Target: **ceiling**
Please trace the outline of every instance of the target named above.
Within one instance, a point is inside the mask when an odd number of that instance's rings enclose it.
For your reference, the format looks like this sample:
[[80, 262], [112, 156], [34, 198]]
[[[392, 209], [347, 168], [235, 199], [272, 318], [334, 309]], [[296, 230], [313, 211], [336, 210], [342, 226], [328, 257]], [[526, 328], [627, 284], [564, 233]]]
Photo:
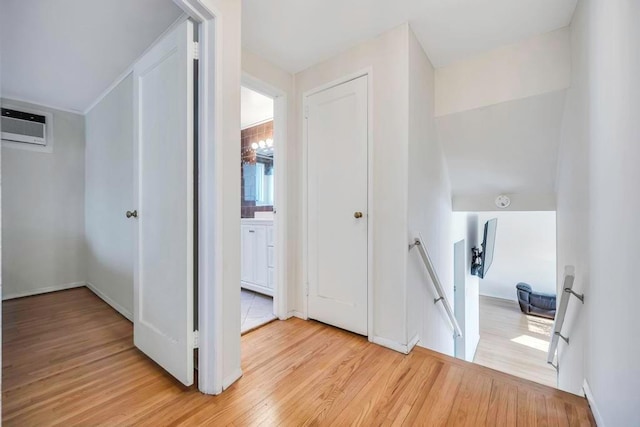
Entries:
[[2, 92], [4, 97], [15, 98], [74, 111], [82, 112], [126, 70], [183, 12], [170, 0], [81, 0], [1, 0], [3, 9], [0, 21], [2, 48]]
[[[569, 23], [577, 0], [303, 0], [243, 0], [243, 46], [291, 72], [296, 72], [375, 36], [408, 20], [435, 66], [442, 66], [459, 59], [531, 36], [565, 26]], [[4, 9], [0, 21], [2, 45], [2, 92], [4, 96], [75, 111], [83, 112], [145, 51], [147, 47], [181, 15], [181, 10], [170, 0], [0, 0]]]
[[252, 125], [264, 122], [274, 117], [274, 102], [272, 98], [263, 95], [248, 88], [242, 87], [241, 90], [241, 128], [244, 129]]
[[561, 90], [436, 118], [436, 130], [446, 156], [454, 196], [509, 193], [528, 194], [552, 194], [555, 190], [558, 146], [560, 142], [565, 90]]
[[408, 21], [429, 57], [436, 68], [493, 48], [510, 44], [532, 36], [567, 26], [570, 22], [577, 0], [329, 0], [243, 0], [243, 23], [242, 27], [243, 47], [290, 72], [295, 73], [394, 27]]

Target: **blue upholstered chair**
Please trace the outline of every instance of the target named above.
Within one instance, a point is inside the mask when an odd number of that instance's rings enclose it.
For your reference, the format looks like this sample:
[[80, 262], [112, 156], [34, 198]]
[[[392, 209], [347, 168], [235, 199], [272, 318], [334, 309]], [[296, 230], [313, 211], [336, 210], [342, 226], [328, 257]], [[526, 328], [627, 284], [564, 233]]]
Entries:
[[556, 295], [534, 292], [529, 284], [523, 283], [521, 282], [516, 285], [518, 300], [522, 313], [553, 319], [555, 318], [556, 306]]

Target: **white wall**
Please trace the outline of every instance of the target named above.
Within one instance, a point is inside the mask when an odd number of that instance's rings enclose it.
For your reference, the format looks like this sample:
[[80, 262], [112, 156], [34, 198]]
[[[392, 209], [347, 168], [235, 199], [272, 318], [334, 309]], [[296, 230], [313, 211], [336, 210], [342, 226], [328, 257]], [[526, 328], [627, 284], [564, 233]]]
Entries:
[[[442, 149], [436, 137], [434, 118], [434, 69], [411, 29], [408, 32], [409, 131], [408, 146], [408, 179], [407, 238], [409, 242], [421, 233], [448, 298], [453, 304], [453, 246], [451, 238], [452, 219], [451, 188]], [[434, 305], [435, 290], [417, 249], [413, 249], [408, 255], [406, 263], [408, 323], [408, 340], [418, 336], [420, 340], [417, 344], [452, 356], [454, 351], [453, 333], [445, 311], [440, 304]]]
[[[214, 308], [212, 316], [223, 321], [222, 337], [217, 342], [222, 348], [221, 360], [222, 364], [221, 376], [223, 388], [227, 387], [241, 376], [240, 319], [240, 200], [240, 116], [241, 56], [241, 14], [242, 2], [237, 0], [206, 0], [212, 9], [220, 13], [222, 26], [216, 41], [216, 57], [221, 88], [219, 93], [214, 93], [218, 100], [219, 115], [214, 111], [219, 121], [215, 124], [217, 145], [213, 148], [211, 160], [215, 162], [215, 202], [217, 206], [217, 225], [206, 238], [216, 239], [217, 251], [213, 255], [215, 280], [222, 284], [222, 301], [213, 301], [214, 306], [223, 312], [218, 314]], [[212, 91], [217, 88], [208, 88]]]
[[530, 38], [518, 43], [489, 51], [466, 60], [459, 61], [436, 70], [436, 116], [440, 116], [536, 95], [567, 88], [570, 81], [570, 55], [569, 30], [565, 28]]
[[[588, 35], [586, 9], [579, 1], [571, 26], [571, 51], [572, 67], [571, 86], [568, 90], [565, 103], [561, 143], [559, 147], [557, 181], [557, 280], [560, 287], [565, 265], [575, 265], [575, 275], [574, 290], [579, 293], [588, 293], [589, 285], [589, 247], [590, 243], [589, 210], [589, 150], [590, 140], [589, 117], [589, 78]], [[569, 330], [572, 346], [566, 346], [561, 339], [558, 346], [558, 360], [562, 366], [558, 375], [558, 388], [577, 394], [582, 394], [582, 382], [585, 377], [584, 354], [586, 347], [585, 341], [588, 327], [588, 320], [586, 308], [590, 303], [590, 299], [586, 299], [586, 307], [573, 300], [569, 304], [563, 329], [565, 336]]]
[[454, 211], [472, 211], [495, 210], [494, 199], [499, 194], [507, 194], [514, 200], [510, 210], [555, 210], [555, 176], [562, 123], [562, 112], [566, 89], [570, 83], [569, 29], [564, 28], [483, 53], [436, 70], [436, 129], [445, 154], [451, 179]]
[[[368, 210], [372, 217], [374, 234], [373, 247], [373, 329], [369, 335], [406, 346], [406, 299], [407, 215], [408, 120], [408, 65], [407, 36], [408, 26], [405, 24], [357, 46], [339, 55], [296, 74], [296, 112], [299, 147], [290, 163], [302, 164], [302, 109], [304, 93], [320, 86], [364, 70], [370, 67], [372, 71], [370, 78], [373, 111], [370, 120], [373, 144], [373, 205]], [[303, 288], [304, 278], [300, 277], [299, 287], [292, 304], [296, 310], [304, 311]], [[304, 189], [300, 188], [298, 195], [298, 208], [290, 215], [300, 217], [302, 210], [302, 193]], [[299, 227], [292, 239], [300, 241], [303, 230]], [[291, 178], [302, 182], [301, 174], [296, 178]]]
[[566, 263], [575, 263], [577, 270], [575, 290], [585, 293], [585, 305], [570, 302], [569, 321], [562, 331], [571, 338], [571, 345], [559, 344], [560, 388], [578, 392], [584, 378], [591, 389], [592, 408], [597, 422], [607, 426], [640, 425], [640, 413], [637, 409], [640, 386], [640, 367], [637, 362], [640, 351], [640, 335], [634, 332], [640, 289], [637, 285], [636, 251], [640, 235], [637, 218], [640, 207], [640, 194], [637, 190], [640, 174], [638, 163], [640, 159], [640, 86], [637, 77], [640, 73], [640, 30], [637, 25], [640, 15], [640, 3], [633, 0], [614, 0], [606, 3], [584, 0], [579, 2], [572, 24], [573, 85], [570, 90], [565, 110], [565, 129], [560, 159], [558, 187], [558, 227], [559, 269]]
[[86, 278], [86, 263], [84, 237], [84, 163], [85, 144], [83, 116], [11, 100], [2, 100], [16, 106], [39, 110], [52, 114], [54, 146], [52, 154], [7, 147], [2, 147], [2, 177], [3, 183], [2, 202], [3, 212], [2, 223], [3, 271], [3, 299], [84, 285]]
[[91, 288], [107, 300], [125, 316], [132, 320], [133, 305], [134, 222], [126, 218], [125, 211], [136, 209], [133, 196], [133, 80], [130, 74], [86, 114], [86, 147], [85, 198], [86, 202], [85, 221], [85, 231], [87, 246], [87, 280]]
[[640, 236], [638, 217], [640, 210], [640, 193], [637, 186], [640, 181], [640, 85], [638, 78], [640, 71], [640, 2], [633, 0], [612, 1], [587, 3], [594, 18], [590, 41], [593, 49], [590, 63], [591, 113], [590, 200], [590, 288], [587, 296], [589, 304], [586, 308], [589, 318], [588, 357], [586, 378], [590, 385], [604, 421], [607, 425], [640, 425], [640, 365], [637, 358], [640, 353], [640, 334], [631, 332], [625, 325], [636, 325], [640, 292], [638, 284], [637, 253]]
[[[476, 200], [486, 194], [490, 195], [486, 200], [495, 208], [494, 199], [499, 194], [513, 195], [514, 203], [531, 202], [537, 200], [554, 202], [555, 173], [557, 166], [557, 153], [561, 135], [565, 91], [557, 91], [436, 118], [438, 137], [444, 149], [451, 177], [452, 191], [457, 200]], [[478, 211], [480, 207], [470, 210]], [[541, 209], [536, 207], [531, 210]]]
[[556, 225], [555, 212], [487, 212], [479, 215], [478, 234], [478, 242], [482, 243], [485, 222], [493, 218], [498, 218], [494, 257], [485, 279], [480, 279], [480, 294], [493, 297], [517, 301], [515, 286], [519, 282], [529, 283], [535, 291], [556, 294]]

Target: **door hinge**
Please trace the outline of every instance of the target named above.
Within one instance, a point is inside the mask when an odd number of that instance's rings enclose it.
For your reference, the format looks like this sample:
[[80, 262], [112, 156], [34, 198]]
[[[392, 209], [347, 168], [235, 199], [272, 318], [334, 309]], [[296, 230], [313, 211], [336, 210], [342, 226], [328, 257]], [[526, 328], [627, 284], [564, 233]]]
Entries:
[[309, 107], [307, 104], [304, 108], [304, 117], [307, 118], [309, 117]]
[[196, 41], [194, 41], [193, 44], [193, 59], [199, 60], [199, 43]]
[[307, 282], [305, 286], [305, 290], [306, 296], [309, 296], [309, 283]]
[[197, 349], [199, 346], [199, 332], [200, 331], [196, 330], [194, 331], [193, 332], [193, 348]]

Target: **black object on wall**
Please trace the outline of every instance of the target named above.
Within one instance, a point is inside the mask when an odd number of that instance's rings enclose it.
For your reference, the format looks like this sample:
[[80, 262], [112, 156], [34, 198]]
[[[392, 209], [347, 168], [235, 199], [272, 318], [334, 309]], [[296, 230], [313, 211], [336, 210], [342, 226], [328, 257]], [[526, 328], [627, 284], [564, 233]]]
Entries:
[[473, 248], [472, 251], [472, 259], [471, 274], [475, 275], [481, 278], [485, 277], [493, 261], [495, 247], [495, 243], [497, 227], [497, 218], [493, 218], [485, 223], [483, 241], [481, 247]]

